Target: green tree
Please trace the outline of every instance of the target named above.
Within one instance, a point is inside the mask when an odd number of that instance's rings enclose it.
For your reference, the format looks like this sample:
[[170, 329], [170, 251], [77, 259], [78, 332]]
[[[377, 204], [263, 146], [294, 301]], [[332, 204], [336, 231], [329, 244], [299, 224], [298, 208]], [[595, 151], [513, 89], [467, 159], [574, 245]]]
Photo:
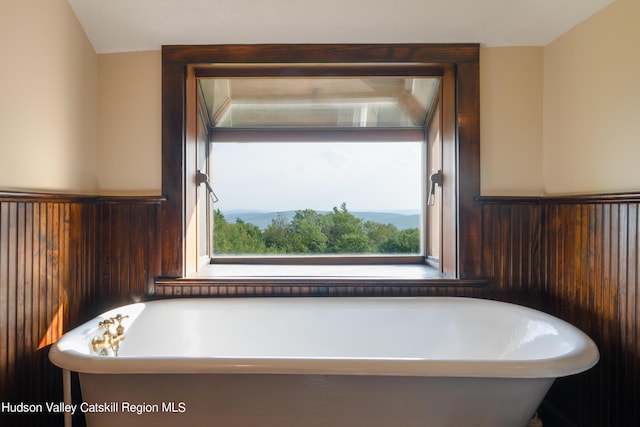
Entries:
[[230, 247], [232, 246], [232, 242], [229, 241], [229, 228], [230, 224], [226, 220], [224, 216], [220, 211], [221, 210], [216, 209], [214, 213], [214, 253], [220, 254], [224, 254], [229, 253]]
[[279, 253], [287, 253], [289, 244], [289, 223], [286, 217], [282, 214], [278, 214], [264, 232], [263, 235], [266, 247], [270, 252]]
[[412, 228], [413, 229], [402, 230], [392, 235], [380, 245], [380, 252], [385, 253], [401, 253], [403, 254], [418, 253], [420, 248], [420, 234], [418, 229]]
[[284, 215], [279, 214], [263, 232], [257, 226], [238, 219], [235, 224], [228, 223], [222, 213], [216, 209], [214, 219], [214, 251], [218, 254], [351, 254], [377, 253], [400, 254], [418, 253], [420, 248], [420, 234], [418, 229], [399, 230], [393, 224], [382, 224], [372, 221], [364, 222], [348, 211], [346, 203], [342, 203], [340, 208], [334, 207], [330, 213], [323, 214], [311, 209], [297, 210], [290, 222]]
[[235, 224], [233, 224], [229, 227], [230, 233], [229, 240], [233, 242], [231, 249], [231, 252], [235, 254], [253, 254], [264, 253], [266, 252], [266, 248], [260, 228], [253, 224], [247, 223], [238, 218]]
[[318, 214], [315, 210], [309, 209], [296, 211], [289, 227], [291, 243], [290, 250], [294, 253], [324, 253], [326, 249], [328, 240], [322, 229], [322, 214]]
[[266, 248], [261, 231], [256, 225], [247, 223], [239, 219], [233, 224], [228, 223], [220, 211], [216, 210], [214, 214], [214, 252], [220, 254], [257, 254], [266, 252]]
[[[332, 212], [325, 215], [323, 220], [322, 229], [327, 238], [327, 252], [332, 253], [363, 253], [365, 244], [368, 240], [364, 229], [362, 220], [356, 217], [348, 211], [346, 203], [342, 202], [340, 209], [334, 207]], [[361, 248], [356, 252], [352, 252], [351, 249]]]
[[368, 221], [364, 223], [364, 230], [366, 234], [369, 238], [373, 247], [372, 252], [381, 252], [380, 246], [393, 235], [398, 233], [398, 229], [395, 225], [391, 224], [383, 224], [372, 221]]
[[348, 233], [340, 236], [337, 240], [333, 249], [335, 253], [348, 254], [356, 254], [371, 253], [371, 242], [367, 235], [362, 232], [358, 233]]

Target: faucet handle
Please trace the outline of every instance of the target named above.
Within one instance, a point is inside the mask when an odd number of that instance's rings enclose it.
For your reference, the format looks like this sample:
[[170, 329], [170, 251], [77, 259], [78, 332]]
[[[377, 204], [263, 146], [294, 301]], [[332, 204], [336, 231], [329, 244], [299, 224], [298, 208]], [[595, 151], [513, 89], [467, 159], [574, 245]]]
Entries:
[[101, 327], [105, 328], [108, 333], [109, 331], [110, 326], [114, 325], [114, 320], [112, 319], [106, 319], [104, 320], [99, 322], [99, 327]]
[[121, 324], [122, 320], [129, 317], [130, 316], [126, 315], [117, 314], [117, 315], [109, 319], [113, 322], [113, 321], [117, 321], [119, 326]]
[[[129, 317], [128, 315], [124, 315], [118, 314], [110, 319], [113, 323], [113, 321], [117, 321], [118, 325], [117, 323], [116, 333], [119, 337], [124, 335], [124, 327], [122, 324], [122, 320]], [[125, 337], [121, 338], [124, 339], [124, 338]]]

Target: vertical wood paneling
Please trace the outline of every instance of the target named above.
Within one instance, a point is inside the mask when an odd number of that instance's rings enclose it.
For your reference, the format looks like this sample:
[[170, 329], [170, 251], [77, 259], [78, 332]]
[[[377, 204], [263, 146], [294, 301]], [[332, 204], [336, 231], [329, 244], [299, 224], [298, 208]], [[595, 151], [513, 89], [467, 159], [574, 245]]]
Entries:
[[0, 336], [0, 384], [6, 384], [1, 391], [0, 398], [6, 401], [9, 391], [13, 385], [10, 381], [9, 374], [11, 368], [9, 354], [9, 341], [8, 337], [9, 329], [9, 284], [9, 263], [8, 256], [10, 249], [9, 242], [9, 204], [0, 204], [0, 317], [0, 326], [2, 329]]
[[142, 300], [154, 293], [154, 281], [159, 272], [159, 235], [157, 227], [157, 221], [159, 214], [159, 204], [158, 200], [112, 198], [99, 205], [96, 234], [99, 244], [97, 250], [97, 274], [98, 280], [96, 284], [97, 301], [94, 308], [97, 312], [101, 310], [124, 304]]
[[540, 235], [539, 207], [533, 203], [510, 204], [502, 203], [484, 203], [482, 209], [482, 251], [483, 276], [491, 280], [490, 298], [532, 306], [536, 307], [539, 293]]
[[[483, 198], [482, 246], [484, 274], [492, 283], [492, 298], [508, 300], [540, 308], [576, 325], [592, 337], [600, 349], [601, 359], [597, 366], [585, 373], [557, 380], [547, 397], [545, 425], [598, 427], [607, 426], [638, 425], [640, 421], [639, 405], [640, 399], [640, 290], [639, 267], [640, 195], [604, 195], [563, 198]], [[524, 256], [527, 250], [531, 251], [528, 259]]]
[[[292, 285], [273, 283], [238, 285], [198, 282], [157, 286], [157, 296], [323, 296], [469, 296], [504, 300], [540, 308], [576, 325], [593, 337], [601, 352], [601, 363], [586, 373], [558, 380], [547, 397], [548, 407], [570, 422], [584, 427], [636, 425], [640, 416], [637, 403], [640, 399], [640, 319], [639, 264], [640, 198], [625, 200], [587, 197], [568, 199], [495, 199], [482, 202], [481, 243], [482, 276], [490, 281], [490, 287], [399, 285], [372, 284], [357, 286], [333, 283]], [[155, 278], [160, 270], [159, 200], [129, 199], [61, 198], [53, 195], [28, 198], [0, 195], [0, 400], [32, 402], [55, 401], [61, 397], [60, 372], [47, 361], [48, 346], [37, 349], [44, 342], [105, 308], [153, 296]], [[44, 414], [17, 419], [1, 418], [1, 425], [47, 426], [62, 425], [60, 416]], [[545, 424], [553, 427], [553, 421], [546, 419]]]
[[[0, 400], [13, 403], [39, 403], [60, 401], [62, 394], [60, 370], [49, 363], [47, 356], [49, 347], [64, 331], [78, 322], [79, 307], [89, 305], [86, 289], [93, 283], [90, 260], [95, 252], [82, 228], [88, 223], [93, 206], [90, 201], [69, 197], [57, 196], [0, 194]], [[0, 425], [41, 426], [63, 425], [61, 416], [44, 412], [32, 414], [0, 414]]]
[[[152, 291], [159, 264], [157, 223], [160, 198], [99, 198], [38, 194], [0, 193], [0, 400], [15, 403], [39, 403], [60, 401], [62, 397], [61, 372], [47, 360], [48, 348], [62, 333], [100, 311], [103, 307], [143, 298]], [[30, 415], [0, 414], [0, 425], [43, 426], [62, 425], [62, 417], [55, 414], [41, 413]]]
[[576, 325], [593, 338], [601, 351], [601, 359], [598, 365], [586, 373], [557, 380], [547, 399], [551, 406], [577, 425], [588, 427], [634, 425], [639, 423], [638, 403], [640, 399], [640, 373], [638, 369], [640, 357], [640, 340], [638, 304], [638, 262], [639, 203], [637, 199], [620, 202], [613, 200], [588, 198], [555, 202], [551, 199], [543, 201], [544, 221], [542, 243], [543, 250], [541, 303], [545, 310]]

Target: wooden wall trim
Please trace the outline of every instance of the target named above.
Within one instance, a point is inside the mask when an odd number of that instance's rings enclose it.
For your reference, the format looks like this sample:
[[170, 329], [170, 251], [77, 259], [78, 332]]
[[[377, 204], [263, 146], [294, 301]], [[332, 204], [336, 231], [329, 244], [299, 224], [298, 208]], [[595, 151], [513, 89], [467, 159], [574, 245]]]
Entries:
[[489, 281], [476, 279], [462, 280], [413, 281], [383, 280], [344, 280], [340, 279], [314, 280], [291, 280], [274, 278], [229, 280], [205, 278], [200, 279], [178, 278], [160, 278], [155, 280], [153, 298], [200, 297], [296, 297], [359, 296], [393, 297], [442, 296], [462, 296], [480, 298], [491, 298], [495, 292]]
[[247, 286], [261, 287], [265, 286], [270, 287], [275, 285], [308, 287], [319, 286], [331, 287], [335, 286], [368, 287], [390, 286], [421, 287], [431, 288], [448, 286], [461, 288], [466, 287], [471, 288], [488, 286], [488, 281], [480, 279], [469, 279], [465, 280], [455, 279], [404, 279], [374, 278], [341, 278], [337, 277], [317, 278], [302, 278], [254, 277], [233, 279], [223, 278], [159, 278], [155, 280], [156, 289], [163, 287], [203, 286], [203, 285], [240, 287]]
[[179, 45], [162, 47], [163, 80], [162, 85], [162, 127], [163, 194], [167, 195], [167, 202], [162, 209], [161, 220], [162, 276], [181, 278], [185, 272], [185, 182], [187, 175], [187, 166], [193, 159], [185, 158], [186, 135], [185, 110], [187, 68], [193, 65], [236, 63], [294, 63], [298, 64], [333, 63], [363, 64], [380, 63], [406, 63], [438, 64], [443, 67], [455, 67], [457, 117], [456, 122], [457, 137], [453, 162], [455, 166], [455, 176], [451, 177], [458, 185], [455, 217], [457, 227], [455, 236], [457, 261], [455, 273], [461, 278], [479, 277], [481, 270], [479, 255], [480, 251], [480, 208], [474, 199], [480, 193], [479, 66], [480, 45], [476, 44], [273, 44], [251, 45]]
[[480, 196], [476, 197], [476, 201], [485, 204], [573, 204], [596, 203], [636, 203], [640, 202], [640, 193], [634, 192], [626, 192], [624, 193], [607, 193], [595, 194], [573, 195], [545, 196]]
[[389, 57], [401, 55], [405, 58], [403, 62], [420, 62], [441, 63], [454, 62], [463, 63], [479, 61], [479, 47], [477, 43], [457, 44], [420, 44], [333, 44], [329, 45], [317, 44], [270, 44], [248, 45], [243, 44], [233, 45], [166, 45], [162, 47], [162, 62], [180, 64], [185, 63], [204, 64], [211, 63], [211, 58], [216, 58], [216, 63], [240, 63], [245, 62], [268, 63], [294, 63], [299, 62], [318, 63], [337, 62], [351, 63], [362, 57], [369, 58], [369, 62], [389, 62]]
[[405, 297], [428, 296], [461, 296], [482, 298], [487, 296], [487, 285], [479, 283], [455, 286], [448, 285], [443, 283], [436, 285], [389, 283], [354, 283], [340, 282], [322, 283], [284, 282], [280, 280], [256, 282], [233, 283], [220, 281], [183, 279], [179, 281], [171, 280], [166, 281], [160, 280], [156, 282], [156, 298], [196, 297], [340, 297]]
[[610, 193], [608, 194], [592, 194], [578, 195], [556, 196], [548, 196], [541, 198], [541, 204], [577, 204], [592, 203], [590, 204], [599, 203], [636, 203], [640, 202], [640, 193]]
[[124, 205], [129, 205], [133, 204], [138, 205], [158, 205], [162, 204], [166, 201], [166, 197], [158, 195], [159, 196], [99, 196], [97, 202], [101, 204]]
[[91, 203], [114, 204], [161, 204], [166, 202], [166, 197], [159, 195], [125, 196], [111, 195], [93, 195], [73, 194], [59, 193], [37, 192], [24, 192], [0, 190], [0, 202], [36, 202], [40, 201], [62, 203]]
[[480, 256], [481, 252], [481, 210], [474, 198], [480, 194], [480, 100], [479, 63], [462, 63], [457, 65], [456, 114], [458, 139], [457, 144], [457, 165], [456, 169], [457, 181], [457, 237], [457, 258], [459, 278], [481, 277], [482, 273]]
[[484, 205], [488, 205], [492, 204], [497, 205], [506, 205], [539, 204], [541, 201], [542, 197], [516, 196], [478, 196], [474, 199], [478, 202]]
[[0, 189], [0, 202], [36, 202], [40, 201], [45, 202], [70, 203], [90, 203], [99, 200], [99, 196], [91, 195], [65, 194], [61, 193], [31, 192], [4, 191]]

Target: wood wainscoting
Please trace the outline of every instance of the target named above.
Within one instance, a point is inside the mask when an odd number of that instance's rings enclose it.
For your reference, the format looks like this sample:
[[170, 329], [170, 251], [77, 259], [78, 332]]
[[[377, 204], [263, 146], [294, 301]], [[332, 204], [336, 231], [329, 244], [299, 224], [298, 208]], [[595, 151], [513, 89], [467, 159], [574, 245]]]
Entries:
[[[0, 402], [12, 403], [41, 404], [62, 401], [62, 372], [48, 361], [49, 346], [64, 332], [107, 308], [143, 298], [150, 293], [157, 273], [156, 240], [157, 212], [161, 198], [102, 197], [0, 192]], [[62, 426], [62, 414], [49, 413], [45, 410], [29, 414], [0, 413], [0, 425], [33, 426]]]
[[[592, 196], [529, 198], [485, 197], [479, 199], [483, 204], [484, 261], [494, 266], [485, 272], [494, 281], [494, 293], [501, 288], [519, 294], [515, 286], [507, 287], [498, 284], [526, 278], [519, 270], [530, 271], [532, 275], [521, 282], [523, 293], [534, 300], [523, 300], [512, 294], [503, 299], [515, 300], [550, 313], [575, 325], [593, 338], [601, 353], [601, 360], [593, 369], [581, 374], [557, 380], [547, 396], [544, 407], [545, 426], [579, 427], [603, 427], [640, 425], [640, 311], [639, 266], [640, 194], [614, 194]], [[520, 246], [527, 240], [531, 242], [530, 253]], [[490, 240], [499, 242], [498, 246], [488, 244]]]
[[[639, 421], [640, 359], [638, 242], [640, 195], [589, 196], [566, 198], [480, 198], [482, 275], [489, 286], [441, 285], [342, 286], [329, 283], [322, 286], [281, 286], [275, 283], [253, 286], [195, 283], [189, 286], [159, 279], [161, 264], [158, 249], [161, 243], [160, 222], [163, 198], [159, 197], [94, 197], [0, 192], [0, 402], [36, 403], [61, 401], [61, 372], [47, 361], [48, 345], [63, 332], [109, 307], [160, 296], [391, 295], [461, 295], [503, 300], [542, 309], [579, 326], [595, 340], [601, 351], [601, 363], [586, 373], [558, 380], [547, 397], [544, 425], [593, 427], [637, 425]], [[3, 413], [0, 424], [30, 426], [62, 426], [62, 416], [44, 413], [13, 417]]]
[[593, 338], [602, 354], [598, 365], [586, 373], [557, 381], [546, 400], [553, 409], [579, 426], [623, 426], [640, 425], [640, 322], [639, 255], [638, 244], [640, 197], [636, 195], [614, 195], [610, 196], [570, 198], [547, 198], [542, 201], [543, 232], [541, 238], [541, 261], [540, 304], [543, 309], [577, 326]]
[[[90, 235], [95, 223], [95, 198], [49, 195], [35, 195], [2, 193], [0, 200], [0, 402], [36, 404], [61, 400], [61, 372], [47, 360], [49, 345], [83, 316], [93, 297], [95, 239]], [[0, 417], [8, 425], [61, 425], [62, 417], [37, 410], [34, 414], [21, 415], [2, 413]]]

